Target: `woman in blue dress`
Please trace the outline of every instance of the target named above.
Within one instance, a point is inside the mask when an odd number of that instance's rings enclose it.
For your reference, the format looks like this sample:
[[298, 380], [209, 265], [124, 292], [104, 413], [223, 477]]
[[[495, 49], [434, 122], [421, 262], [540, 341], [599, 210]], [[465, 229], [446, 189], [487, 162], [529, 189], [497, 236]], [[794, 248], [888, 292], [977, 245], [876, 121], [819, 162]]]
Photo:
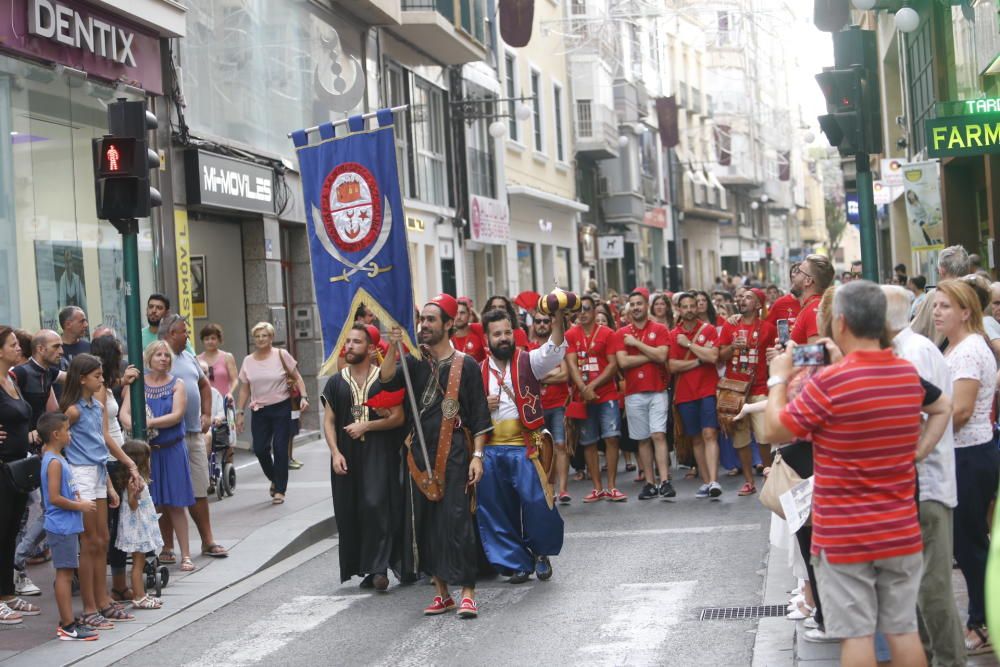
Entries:
[[[189, 572], [195, 569], [190, 556], [188, 524], [184, 509], [195, 503], [185, 438], [184, 417], [186, 397], [183, 381], [170, 375], [174, 356], [164, 340], [151, 342], [144, 350], [144, 364], [147, 370], [144, 377], [145, 401], [147, 408], [147, 438], [152, 451], [150, 466], [151, 480], [149, 484], [150, 493], [157, 511], [171, 518], [181, 553], [181, 571]], [[131, 430], [132, 421], [130, 399], [125, 395], [120, 418], [125, 428]], [[174, 562], [173, 554], [163, 553], [160, 559], [165, 562]], [[161, 519], [161, 531], [165, 527]]]

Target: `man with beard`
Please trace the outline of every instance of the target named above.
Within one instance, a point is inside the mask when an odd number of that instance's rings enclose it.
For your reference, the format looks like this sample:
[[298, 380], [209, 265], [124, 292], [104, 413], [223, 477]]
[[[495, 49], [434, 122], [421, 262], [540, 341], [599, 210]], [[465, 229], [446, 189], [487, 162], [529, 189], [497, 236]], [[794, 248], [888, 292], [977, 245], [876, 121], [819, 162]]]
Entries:
[[[457, 302], [449, 295], [441, 294], [425, 305], [421, 312], [418, 339], [424, 359], [404, 358], [420, 414], [409, 414], [412, 429], [421, 428], [427, 450], [426, 457], [414, 430], [409, 436], [407, 464], [410, 472], [404, 481], [405, 552], [416, 556], [411, 571], [426, 573], [432, 577], [438, 595], [424, 611], [425, 615], [438, 615], [457, 608], [448, 590], [449, 582], [462, 585], [462, 597], [458, 612], [459, 618], [476, 618], [478, 610], [474, 597], [478, 555], [473, 510], [475, 488], [483, 474], [483, 451], [488, 434], [492, 428], [478, 366], [472, 358], [454, 350], [449, 339], [452, 324], [457, 314]], [[390, 346], [380, 372], [381, 388], [392, 392], [404, 388], [404, 374], [397, 369], [397, 355], [403, 332], [394, 327], [390, 334]]]
[[477, 363], [481, 363], [486, 357], [486, 351], [484, 345], [482, 325], [471, 322], [470, 314], [471, 310], [471, 302], [466, 298], [459, 298], [457, 302], [457, 313], [454, 324], [454, 332], [451, 338], [452, 345], [455, 349], [473, 357]]
[[716, 498], [721, 495], [722, 489], [717, 480], [720, 451], [717, 436], [718, 426], [716, 400], [716, 388], [718, 381], [716, 366], [720, 351], [716, 348], [717, 330], [713, 324], [698, 322], [696, 295], [684, 292], [679, 299], [681, 321], [672, 333], [673, 341], [669, 356], [669, 369], [677, 376], [675, 400], [685, 435], [692, 439], [697, 468], [703, 482], [696, 493], [696, 498]]
[[[665, 367], [670, 347], [670, 332], [665, 326], [649, 320], [649, 291], [638, 286], [628, 297], [630, 322], [616, 332], [612, 348], [625, 380], [625, 410], [630, 438], [638, 442], [639, 459], [646, 483], [637, 498], [644, 500], [659, 497], [666, 499], [677, 495], [670, 482], [666, 430], [669, 407], [668, 380]], [[659, 473], [660, 485], [655, 485], [654, 460]], [[616, 500], [616, 490], [612, 489], [609, 499]], [[609, 472], [613, 462], [608, 458]]]
[[823, 294], [833, 281], [835, 270], [828, 258], [822, 255], [810, 254], [799, 265], [792, 275], [792, 293], [799, 298], [802, 308], [791, 330], [791, 339], [800, 345], [815, 342], [819, 337], [817, 323], [817, 311]]
[[[596, 305], [593, 297], [584, 294], [581, 298], [581, 307], [577, 322], [565, 335], [568, 347], [566, 359], [570, 380], [576, 391], [575, 400], [583, 402], [586, 417], [576, 420], [579, 428], [579, 445], [584, 447], [583, 453], [587, 469], [594, 486], [591, 492], [582, 499], [585, 504], [608, 499], [623, 501], [627, 497], [620, 492], [613, 499], [610, 490], [616, 488], [621, 416], [618, 404], [616, 380], [619, 366], [612, 345], [614, 333], [610, 328], [596, 322]], [[599, 455], [597, 443], [604, 440], [608, 465], [608, 487], [602, 485]], [[568, 504], [570, 500], [568, 495], [560, 492], [559, 504]]]
[[[724, 326], [719, 343], [719, 359], [726, 364], [725, 379], [751, 383], [746, 400], [747, 405], [767, 400], [767, 386], [768, 372], [766, 352], [777, 334], [775, 326], [759, 318], [759, 312], [766, 298], [765, 293], [757, 287], [741, 291], [738, 297], [741, 316], [739, 324]], [[739, 457], [745, 483], [739, 492], [740, 496], [752, 495], [756, 490], [754, 483], [751, 445], [751, 430], [760, 448], [762, 460], [769, 466], [771, 460], [769, 447], [764, 436], [764, 412], [756, 412], [748, 419], [732, 422], [728, 431]]]
[[[541, 397], [545, 420], [545, 426], [549, 431], [553, 440], [557, 483], [558, 489], [556, 496], [562, 505], [562, 499], [566, 498], [568, 503], [568, 482], [569, 456], [566, 449], [565, 414], [569, 395], [567, 362], [564, 358], [557, 368], [541, 378]], [[541, 348], [552, 334], [554, 319], [552, 315], [535, 311], [532, 324], [534, 339], [529, 345], [532, 350]]]
[[563, 522], [554, 506], [552, 491], [540, 458], [545, 417], [542, 404], [540, 379], [559, 369], [566, 350], [561, 312], [556, 312], [552, 318], [550, 338], [543, 344], [530, 352], [515, 348], [513, 325], [506, 310], [495, 309], [486, 313], [482, 322], [489, 342], [490, 358], [482, 364], [482, 379], [492, 419], [493, 433], [485, 449], [484, 474], [479, 490], [478, 523], [485, 553], [491, 564], [501, 572], [512, 573], [508, 583], [525, 583], [534, 571], [541, 581], [553, 576], [549, 556], [558, 555], [563, 542]]
[[[158, 338], [159, 327], [161, 320], [169, 314], [170, 310], [170, 299], [161, 293], [153, 293], [148, 297], [147, 302], [146, 315], [148, 326], [141, 330], [143, 350]], [[194, 354], [194, 350], [189, 339], [185, 345], [186, 350]]]
[[373, 398], [388, 396], [376, 387], [380, 369], [371, 363], [371, 351], [379, 331], [373, 326], [356, 323], [349, 332], [345, 344], [346, 367], [328, 380], [322, 394], [325, 409], [323, 425], [324, 436], [331, 453], [331, 480], [333, 500], [339, 535], [339, 558], [341, 583], [356, 575], [363, 577], [361, 587], [384, 591], [388, 588], [387, 572], [390, 567], [400, 576], [403, 505], [402, 486], [399, 479], [399, 429], [405, 420], [401, 400], [391, 407], [377, 409], [370, 406]]

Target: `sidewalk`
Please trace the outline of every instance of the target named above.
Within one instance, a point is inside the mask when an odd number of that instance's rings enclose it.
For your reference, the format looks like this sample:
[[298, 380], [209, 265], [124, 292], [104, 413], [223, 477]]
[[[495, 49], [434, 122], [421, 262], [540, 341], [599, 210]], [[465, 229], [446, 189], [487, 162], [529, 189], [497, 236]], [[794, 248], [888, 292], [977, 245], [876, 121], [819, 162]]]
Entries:
[[[304, 463], [303, 469], [289, 472], [289, 486], [285, 504], [277, 506], [270, 505], [269, 485], [253, 455], [240, 449], [236, 450], [237, 483], [235, 494], [220, 501], [213, 495], [209, 500], [215, 540], [229, 550], [229, 558], [216, 559], [201, 555], [199, 534], [191, 522], [191, 548], [197, 571], [182, 575], [177, 564], [170, 566], [170, 582], [163, 592], [164, 608], [154, 611], [130, 610], [137, 620], [118, 624], [114, 630], [100, 633], [100, 639], [93, 642], [62, 642], [54, 639], [58, 616], [51, 591], [54, 573], [51, 563], [29, 567], [28, 574], [44, 593], [28, 600], [42, 608], [42, 615], [25, 618], [21, 625], [0, 626], [0, 665], [61, 665], [72, 664], [106, 650], [126, 640], [137, 643], [143, 631], [176, 616], [193, 605], [322, 540], [334, 536], [336, 529], [331, 498], [329, 452], [322, 439], [295, 445], [295, 458]], [[80, 599], [74, 597], [74, 609], [79, 613]]]
[[[781, 617], [760, 619], [753, 651], [752, 667], [838, 667], [840, 651], [839, 643], [812, 643], [802, 639], [806, 629], [803, 622], [794, 622]], [[796, 587], [797, 583], [788, 564], [788, 555], [786, 551], [772, 545], [769, 552], [765, 580], [763, 605], [786, 605], [790, 596], [788, 591]], [[953, 582], [960, 618], [964, 619], [968, 601], [965, 583], [960, 571], [955, 569], [953, 573]], [[999, 667], [1000, 663], [994, 654], [969, 656], [967, 664], [971, 667]]]

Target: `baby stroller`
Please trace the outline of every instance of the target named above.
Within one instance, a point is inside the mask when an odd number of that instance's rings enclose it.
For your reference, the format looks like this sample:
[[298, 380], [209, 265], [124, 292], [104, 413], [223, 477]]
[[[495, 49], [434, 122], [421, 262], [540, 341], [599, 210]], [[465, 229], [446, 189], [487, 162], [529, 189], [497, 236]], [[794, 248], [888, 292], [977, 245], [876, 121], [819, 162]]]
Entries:
[[160, 563], [158, 555], [154, 552], [147, 553], [143, 568], [143, 572], [145, 576], [145, 586], [148, 593], [155, 592], [155, 597], [159, 598], [162, 594], [162, 589], [168, 585], [170, 576], [168, 567]]
[[219, 500], [233, 495], [236, 487], [236, 470], [231, 460], [231, 452], [235, 431], [235, 410], [231, 400], [226, 400], [225, 411], [225, 419], [213, 424], [211, 431], [211, 450], [209, 456], [210, 493], [214, 490]]

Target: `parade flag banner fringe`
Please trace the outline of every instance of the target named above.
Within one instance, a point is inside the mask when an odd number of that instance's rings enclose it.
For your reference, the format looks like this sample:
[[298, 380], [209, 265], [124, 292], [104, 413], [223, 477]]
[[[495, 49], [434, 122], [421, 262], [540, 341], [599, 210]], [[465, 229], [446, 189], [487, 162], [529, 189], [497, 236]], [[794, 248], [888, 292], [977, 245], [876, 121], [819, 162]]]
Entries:
[[397, 170], [392, 110], [384, 109], [377, 111], [378, 128], [368, 130], [361, 115], [348, 118], [346, 135], [336, 137], [337, 129], [331, 122], [318, 126], [319, 142], [309, 145], [309, 132], [301, 130], [290, 133], [299, 159], [316, 298], [321, 322], [325, 360], [320, 373], [328, 376], [336, 371], [336, 363], [359, 306], [363, 304], [374, 312], [384, 328], [400, 327], [404, 333], [404, 343], [409, 350], [416, 350], [414, 302], [405, 224]]

